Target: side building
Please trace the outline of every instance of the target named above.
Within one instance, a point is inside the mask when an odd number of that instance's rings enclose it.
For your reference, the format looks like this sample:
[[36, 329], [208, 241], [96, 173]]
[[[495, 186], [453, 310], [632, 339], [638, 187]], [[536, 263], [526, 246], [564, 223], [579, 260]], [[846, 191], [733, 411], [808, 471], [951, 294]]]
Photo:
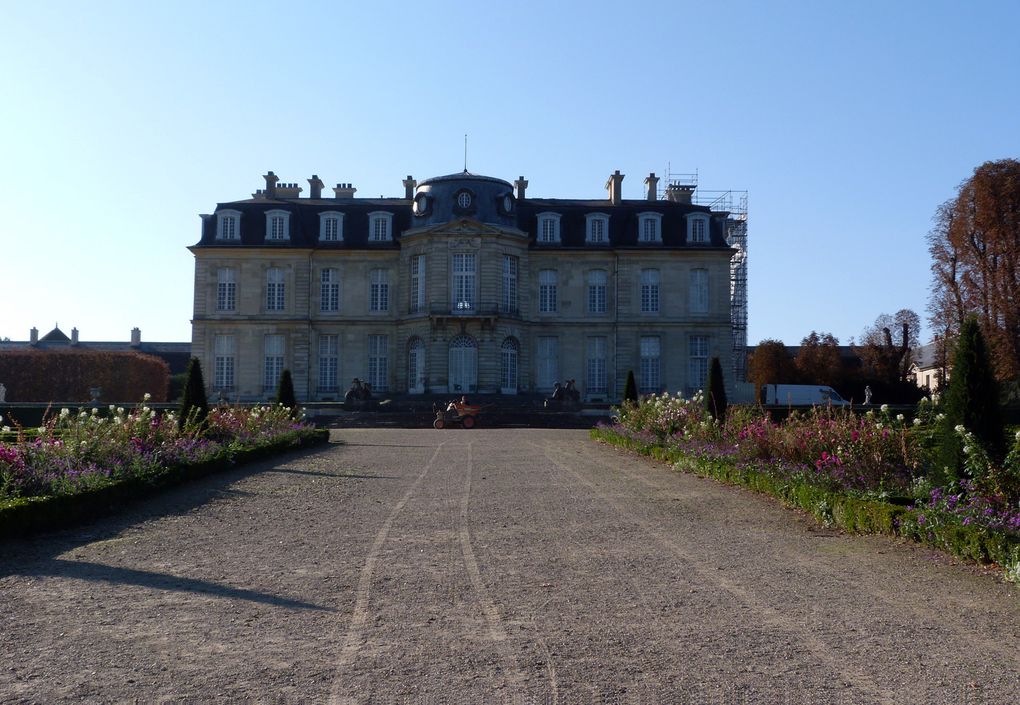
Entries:
[[633, 369], [641, 392], [694, 392], [703, 386], [711, 357], [719, 357], [731, 389], [739, 350], [735, 351], [731, 296], [731, 259], [738, 250], [727, 243], [730, 214], [692, 203], [693, 186], [670, 185], [659, 199], [655, 174], [645, 178], [647, 198], [627, 201], [620, 196], [624, 175], [617, 171], [606, 182], [607, 197], [593, 200], [532, 198], [522, 176], [515, 183], [465, 172], [416, 181], [404, 179], [404, 198], [356, 198], [352, 184], [338, 184], [332, 197], [323, 197], [323, 181], [313, 175], [307, 199], [295, 183], [280, 183], [272, 171], [250, 199], [219, 204], [213, 214], [203, 216], [202, 237], [196, 245], [192, 353], [202, 361], [212, 396], [241, 401], [271, 398], [282, 370], [290, 368], [300, 400], [338, 400], [354, 377], [369, 383], [375, 393], [388, 395], [549, 393], [556, 383], [572, 379], [587, 402], [615, 402], [621, 398], [628, 372]]

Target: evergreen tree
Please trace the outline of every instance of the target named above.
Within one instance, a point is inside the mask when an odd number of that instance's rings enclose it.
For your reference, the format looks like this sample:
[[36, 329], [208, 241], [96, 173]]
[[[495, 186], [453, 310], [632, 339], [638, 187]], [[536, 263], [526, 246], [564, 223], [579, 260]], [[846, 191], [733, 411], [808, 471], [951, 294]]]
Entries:
[[627, 376], [624, 393], [624, 400], [636, 403], [638, 400], [638, 395], [635, 377], [633, 370], [630, 370]]
[[724, 421], [728, 405], [721, 365], [718, 357], [713, 357], [711, 363], [706, 384], [707, 389], [705, 399], [706, 408], [710, 416], [719, 421]]
[[297, 408], [297, 403], [291, 373], [289, 369], [283, 369], [276, 394], [275, 402], [284, 406], [292, 411]]
[[183, 429], [187, 423], [195, 423], [199, 427], [203, 427], [208, 413], [208, 404], [204, 382], [200, 364], [198, 358], [192, 357], [189, 363], [180, 410], [180, 415], [178, 421], [179, 427]]
[[961, 328], [951, 367], [949, 386], [943, 401], [944, 420], [940, 435], [939, 471], [947, 470], [950, 477], [959, 477], [963, 462], [962, 440], [955, 429], [958, 424], [970, 431], [986, 451], [993, 462], [1001, 462], [1005, 452], [1005, 442], [999, 400], [999, 392], [984, 336], [976, 316], [966, 318]]

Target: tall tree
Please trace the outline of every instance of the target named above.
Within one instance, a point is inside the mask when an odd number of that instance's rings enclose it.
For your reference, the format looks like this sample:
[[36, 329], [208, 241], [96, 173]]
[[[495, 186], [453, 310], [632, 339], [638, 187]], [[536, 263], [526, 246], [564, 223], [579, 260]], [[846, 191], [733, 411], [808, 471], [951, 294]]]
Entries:
[[189, 362], [184, 390], [180, 409], [178, 422], [181, 429], [191, 425], [199, 429], [203, 428], [209, 411], [205, 387], [199, 358], [192, 357]]
[[820, 333], [813, 331], [802, 340], [800, 348], [794, 363], [802, 381], [809, 384], [820, 384], [834, 386], [838, 386], [845, 376], [839, 349], [839, 341], [830, 333]]
[[754, 384], [756, 390], [760, 390], [764, 384], [782, 384], [795, 382], [797, 371], [784, 343], [779, 340], [767, 339], [759, 342], [754, 351], [749, 357], [747, 365], [747, 379]]
[[713, 419], [721, 422], [725, 420], [728, 404], [721, 364], [718, 357], [713, 357], [710, 366], [706, 387], [705, 406], [708, 413]]
[[991, 355], [999, 380], [1020, 376], [1020, 306], [1015, 302], [1020, 301], [1020, 160], [1005, 159], [983, 164], [975, 169], [974, 174], [960, 185], [957, 196], [939, 207], [928, 235], [933, 277], [929, 307], [931, 325], [935, 330], [954, 335], [968, 314], [976, 315], [991, 350]]

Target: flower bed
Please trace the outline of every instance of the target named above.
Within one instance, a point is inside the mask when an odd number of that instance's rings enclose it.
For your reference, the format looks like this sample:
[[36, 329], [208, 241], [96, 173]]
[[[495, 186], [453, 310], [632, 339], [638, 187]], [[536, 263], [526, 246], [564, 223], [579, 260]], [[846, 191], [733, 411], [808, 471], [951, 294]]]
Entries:
[[923, 403], [909, 425], [902, 415], [893, 418], [886, 407], [860, 416], [841, 410], [817, 409], [807, 414], [795, 414], [780, 424], [751, 408], [732, 408], [722, 424], [707, 415], [700, 397], [690, 400], [665, 395], [648, 397], [639, 405], [623, 405], [614, 424], [593, 429], [593, 438], [670, 462], [679, 469], [764, 492], [811, 513], [824, 522], [855, 532], [902, 535], [976, 561], [1000, 563], [1010, 575], [1020, 575], [1020, 504], [1013, 485], [1003, 480], [1020, 474], [1020, 435], [1001, 468], [993, 469], [972, 436], [960, 428], [967, 452], [969, 479], [940, 487], [929, 480], [929, 450], [938, 419], [931, 406]]
[[24, 534], [73, 524], [108, 512], [129, 499], [271, 453], [327, 440], [329, 433], [294, 420], [284, 407], [218, 407], [211, 410], [205, 423], [180, 426], [174, 413], [158, 414], [144, 404], [133, 410], [111, 407], [105, 415], [96, 410], [72, 412], [65, 408], [37, 429], [11, 431], [5, 428], [0, 444], [0, 536]]

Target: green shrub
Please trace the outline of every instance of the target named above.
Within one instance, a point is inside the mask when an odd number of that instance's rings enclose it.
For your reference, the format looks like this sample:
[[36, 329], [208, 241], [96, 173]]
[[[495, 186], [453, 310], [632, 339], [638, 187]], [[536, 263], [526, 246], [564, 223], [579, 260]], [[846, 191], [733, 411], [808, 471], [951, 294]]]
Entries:
[[198, 358], [192, 357], [189, 363], [185, 385], [180, 409], [179, 424], [182, 429], [192, 424], [196, 428], [200, 428], [204, 425], [209, 409], [201, 367]]
[[725, 420], [727, 408], [727, 400], [721, 364], [718, 357], [712, 357], [706, 385], [707, 391], [705, 398], [706, 409], [709, 415], [714, 419], [721, 422]]
[[1001, 462], [1005, 454], [1005, 442], [999, 402], [999, 392], [985, 342], [977, 318], [969, 317], [961, 328], [954, 356], [949, 386], [943, 401], [943, 414], [937, 458], [936, 475], [945, 474], [950, 479], [961, 479], [964, 474], [963, 440], [955, 427], [961, 426], [974, 435], [993, 463]]
[[633, 370], [629, 370], [626, 381], [624, 393], [624, 401], [637, 402], [638, 400], [638, 395], [635, 377]]

